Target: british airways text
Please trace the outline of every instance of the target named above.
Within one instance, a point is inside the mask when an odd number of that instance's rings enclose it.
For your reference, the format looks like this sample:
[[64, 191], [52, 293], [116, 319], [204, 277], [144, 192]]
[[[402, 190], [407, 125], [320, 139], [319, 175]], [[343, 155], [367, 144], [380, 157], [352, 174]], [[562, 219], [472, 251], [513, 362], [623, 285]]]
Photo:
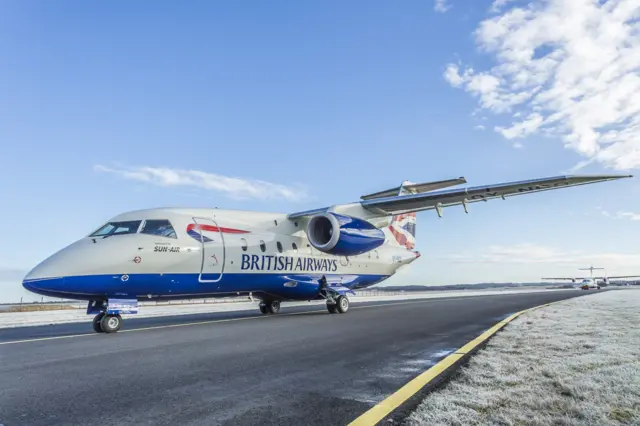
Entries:
[[292, 271], [316, 271], [333, 272], [337, 271], [337, 259], [318, 259], [302, 257], [296, 258], [285, 256], [263, 255], [262, 256], [243, 254], [241, 270]]

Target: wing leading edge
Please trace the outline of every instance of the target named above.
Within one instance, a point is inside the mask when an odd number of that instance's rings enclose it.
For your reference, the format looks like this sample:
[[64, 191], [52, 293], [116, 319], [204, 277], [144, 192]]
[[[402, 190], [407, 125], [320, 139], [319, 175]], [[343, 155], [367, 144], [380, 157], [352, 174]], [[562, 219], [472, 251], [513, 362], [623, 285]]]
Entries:
[[542, 277], [541, 280], [558, 280], [556, 281], [565, 280], [574, 280], [574, 281], [578, 280], [593, 279], [606, 279], [611, 280], [611, 279], [634, 278], [640, 278], [640, 275], [628, 275], [624, 276], [605, 276], [583, 277]]
[[[385, 216], [436, 209], [440, 216], [442, 207], [449, 207], [459, 205], [463, 205], [466, 211], [468, 203], [487, 201], [491, 199], [508, 197], [601, 182], [633, 177], [632, 175], [569, 175], [488, 185], [404, 195], [368, 199], [360, 201], [360, 205], [369, 212]], [[330, 210], [326, 207], [287, 215], [289, 219], [305, 217]]]

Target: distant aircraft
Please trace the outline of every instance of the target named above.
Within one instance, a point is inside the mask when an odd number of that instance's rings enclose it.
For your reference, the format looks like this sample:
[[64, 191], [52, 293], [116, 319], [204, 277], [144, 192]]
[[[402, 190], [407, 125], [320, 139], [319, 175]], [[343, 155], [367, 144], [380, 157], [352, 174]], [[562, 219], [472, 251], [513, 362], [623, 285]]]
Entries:
[[611, 279], [615, 279], [632, 278], [640, 277], [640, 275], [614, 276], [603, 276], [593, 277], [593, 270], [602, 270], [605, 268], [594, 268], [592, 265], [588, 268], [581, 268], [578, 270], [586, 270], [590, 271], [590, 277], [543, 277], [542, 280], [553, 280], [557, 281], [564, 280], [571, 280], [574, 284], [577, 280], [581, 281], [578, 287], [585, 290], [592, 289], [599, 289], [601, 288], [600, 284], [607, 285], [609, 284]]
[[122, 323], [121, 315], [138, 313], [138, 302], [142, 300], [191, 299], [245, 295], [259, 300], [259, 310], [264, 314], [278, 314], [281, 301], [325, 300], [329, 313], [346, 313], [349, 307], [348, 295], [356, 289], [371, 286], [392, 276], [399, 268], [416, 260], [421, 254], [415, 250], [416, 211], [435, 210], [441, 218], [443, 207], [461, 205], [468, 214], [468, 204], [481, 201], [624, 178], [630, 175], [563, 176], [458, 189], [443, 189], [467, 182], [462, 178], [418, 184], [405, 181], [398, 187], [364, 196], [357, 202], [289, 214], [213, 209], [159, 208], [123, 213], [113, 218], [93, 232], [54, 254], [35, 267], [24, 279], [23, 286], [30, 291], [46, 296], [89, 301], [87, 314], [96, 314], [93, 325], [95, 332], [118, 332]]

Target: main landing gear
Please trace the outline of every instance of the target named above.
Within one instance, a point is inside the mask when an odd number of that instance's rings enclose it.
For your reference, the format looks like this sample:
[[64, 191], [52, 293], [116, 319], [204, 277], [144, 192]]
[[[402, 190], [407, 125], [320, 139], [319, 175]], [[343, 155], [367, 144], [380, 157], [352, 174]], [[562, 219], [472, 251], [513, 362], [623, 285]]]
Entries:
[[261, 313], [264, 314], [278, 314], [280, 311], [280, 301], [272, 301], [268, 302], [260, 302], [259, 307]]
[[345, 295], [341, 295], [337, 297], [331, 297], [327, 298], [327, 309], [331, 314], [338, 313], [346, 313], [349, 308], [349, 300]]
[[320, 288], [319, 292], [320, 296], [326, 299], [326, 304], [328, 312], [332, 314], [337, 313], [346, 313], [349, 308], [349, 300], [346, 295], [341, 294], [334, 289], [328, 286], [326, 278], [322, 277], [320, 281]]
[[112, 315], [110, 314], [100, 313], [94, 317], [93, 322], [93, 329], [98, 333], [111, 333], [116, 332], [121, 329], [122, 323], [122, 317], [118, 314]]

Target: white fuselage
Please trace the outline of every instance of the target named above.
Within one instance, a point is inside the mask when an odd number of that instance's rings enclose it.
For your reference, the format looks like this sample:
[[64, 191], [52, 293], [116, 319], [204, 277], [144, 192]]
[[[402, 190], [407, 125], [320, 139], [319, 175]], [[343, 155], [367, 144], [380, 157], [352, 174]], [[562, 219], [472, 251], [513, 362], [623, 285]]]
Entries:
[[[258, 297], [298, 300], [311, 299], [317, 295], [319, 282], [323, 277], [330, 283], [353, 289], [372, 285], [393, 275], [399, 267], [410, 263], [418, 257], [419, 253], [386, 243], [374, 250], [354, 256], [336, 256], [319, 251], [310, 245], [303, 221], [291, 221], [283, 214], [211, 209], [183, 209], [163, 208], [129, 212], [114, 217], [108, 223], [123, 224], [124, 232], [107, 235], [90, 235], [59, 251], [32, 270], [25, 279], [24, 286], [32, 291], [51, 296], [93, 300], [113, 297], [168, 298], [210, 297], [252, 293]], [[173, 232], [147, 232], [150, 226], [167, 220]]]

